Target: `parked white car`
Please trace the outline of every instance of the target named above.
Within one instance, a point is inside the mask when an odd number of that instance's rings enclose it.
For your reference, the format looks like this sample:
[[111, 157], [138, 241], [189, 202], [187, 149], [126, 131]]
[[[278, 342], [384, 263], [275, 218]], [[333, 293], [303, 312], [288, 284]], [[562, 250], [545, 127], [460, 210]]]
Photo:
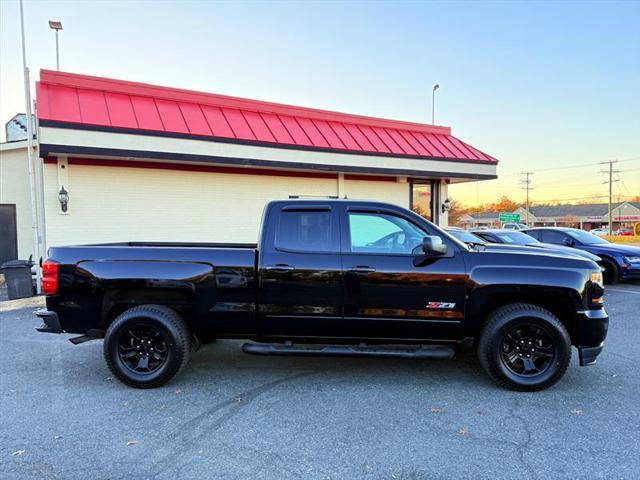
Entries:
[[600, 227], [602, 228], [598, 228], [590, 230], [590, 233], [600, 236], [601, 236], [609, 235], [609, 231], [608, 228], [604, 227]]
[[526, 229], [529, 227], [528, 226], [522, 223], [504, 223], [502, 226], [503, 229], [520, 230]]

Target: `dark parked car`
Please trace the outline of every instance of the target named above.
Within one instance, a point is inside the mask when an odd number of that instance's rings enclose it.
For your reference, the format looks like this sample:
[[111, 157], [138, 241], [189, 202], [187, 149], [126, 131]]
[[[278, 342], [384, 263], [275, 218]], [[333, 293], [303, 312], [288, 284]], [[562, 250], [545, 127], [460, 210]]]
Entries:
[[401, 207], [375, 202], [324, 199], [276, 201], [266, 205], [259, 244], [206, 244], [122, 243], [86, 246], [52, 247], [42, 269], [47, 309], [36, 313], [45, 321], [39, 331], [79, 333], [72, 343], [104, 338], [104, 357], [114, 376], [130, 386], [149, 389], [166, 383], [184, 367], [198, 343], [218, 338], [243, 338], [253, 340], [242, 347], [246, 353], [286, 355], [352, 355], [451, 358], [458, 343], [476, 346], [481, 365], [497, 384], [516, 390], [540, 390], [557, 382], [569, 366], [572, 344], [577, 347], [581, 366], [593, 364], [602, 350], [609, 320], [603, 305], [602, 273], [594, 262], [582, 258], [541, 254], [537, 250], [496, 246], [491, 250], [465, 245], [420, 216]]
[[575, 249], [567, 246], [541, 242], [532, 236], [529, 235], [525, 232], [506, 229], [490, 229], [486, 230], [473, 231], [473, 234], [480, 237], [487, 242], [493, 243], [524, 246], [544, 249], [549, 253], [555, 253], [567, 255], [584, 257], [594, 261], [599, 264], [604, 268], [600, 257], [583, 250]]
[[458, 228], [454, 227], [450, 227], [445, 229], [448, 233], [457, 239], [469, 245], [484, 245], [488, 242], [476, 235], [468, 231]]
[[601, 257], [604, 270], [604, 282], [612, 284], [622, 279], [640, 279], [640, 248], [631, 245], [615, 244], [591, 233], [579, 229], [555, 227], [541, 227], [527, 230], [527, 234], [543, 242], [570, 247], [574, 249], [588, 252]]

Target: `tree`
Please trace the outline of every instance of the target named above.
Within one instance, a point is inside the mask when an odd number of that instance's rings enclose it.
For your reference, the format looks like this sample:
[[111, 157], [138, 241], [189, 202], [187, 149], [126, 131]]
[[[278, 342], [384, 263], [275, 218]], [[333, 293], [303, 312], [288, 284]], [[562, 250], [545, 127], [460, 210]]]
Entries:
[[463, 206], [461, 202], [451, 198], [449, 198], [449, 204], [448, 221], [450, 225], [456, 225], [460, 217], [468, 213], [469, 209]]
[[516, 210], [519, 206], [518, 204], [507, 197], [503, 195], [499, 198], [497, 202], [488, 204], [485, 206], [485, 210], [491, 211], [504, 212], [512, 212]]

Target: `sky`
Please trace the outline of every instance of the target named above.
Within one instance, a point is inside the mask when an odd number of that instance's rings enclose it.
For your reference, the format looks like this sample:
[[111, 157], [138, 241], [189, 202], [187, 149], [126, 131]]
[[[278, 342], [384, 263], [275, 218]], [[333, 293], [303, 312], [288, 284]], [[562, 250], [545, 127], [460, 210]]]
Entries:
[[[491, 202], [504, 195], [520, 203], [525, 195], [519, 182], [522, 171], [533, 171], [531, 198], [533, 203], [606, 201], [607, 186], [600, 162], [617, 159], [614, 195], [623, 200], [640, 193], [640, 1], [566, 1], [346, 2], [89, 1], [24, 1], [28, 65], [34, 82], [41, 68], [55, 69], [55, 40], [46, 20], [62, 20], [64, 30], [60, 34], [60, 70], [381, 117], [431, 123], [431, 87], [437, 83], [435, 124], [451, 126], [454, 135], [499, 159], [498, 180], [452, 185], [449, 196], [469, 205]], [[18, 1], [0, 0], [0, 123], [25, 110]]]

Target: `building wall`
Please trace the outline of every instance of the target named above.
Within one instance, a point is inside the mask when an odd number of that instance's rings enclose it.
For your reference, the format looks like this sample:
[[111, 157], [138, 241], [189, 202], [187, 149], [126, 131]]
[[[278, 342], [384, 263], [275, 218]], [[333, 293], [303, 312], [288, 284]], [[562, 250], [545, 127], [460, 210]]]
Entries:
[[[45, 164], [44, 180], [45, 202], [48, 245], [57, 245], [125, 241], [257, 242], [260, 219], [265, 204], [270, 200], [287, 198], [291, 195], [310, 195], [325, 196], [338, 195], [339, 182], [337, 178], [315, 178], [194, 172], [159, 169], [120, 168], [103, 166], [67, 165], [63, 172], [60, 164]], [[372, 199], [394, 203], [409, 207], [409, 184], [401, 182], [344, 180], [341, 194], [356, 199]], [[66, 214], [61, 213], [57, 196], [61, 183], [69, 193], [69, 208]]]
[[16, 204], [16, 217], [18, 252], [18, 258], [27, 259], [33, 252], [33, 241], [31, 219], [31, 206], [26, 141], [13, 144], [1, 144], [0, 149], [0, 204]]

